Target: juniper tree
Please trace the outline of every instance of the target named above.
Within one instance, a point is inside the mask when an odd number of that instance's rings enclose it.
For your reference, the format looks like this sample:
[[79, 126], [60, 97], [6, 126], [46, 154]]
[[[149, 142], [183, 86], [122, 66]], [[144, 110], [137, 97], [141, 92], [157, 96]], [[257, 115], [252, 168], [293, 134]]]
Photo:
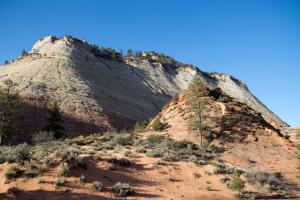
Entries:
[[7, 139], [11, 139], [13, 135], [15, 135], [18, 131], [20, 123], [21, 116], [20, 113], [20, 102], [18, 93], [13, 91], [13, 89], [16, 85], [13, 81], [9, 80], [5, 80], [4, 82], [4, 86], [0, 87], [0, 144], [1, 144]]
[[61, 114], [60, 109], [56, 101], [55, 101], [49, 111], [48, 110], [49, 116], [48, 121], [44, 131], [53, 132], [55, 138], [58, 139], [62, 137], [64, 133], [64, 129], [62, 125], [61, 126], [62, 118]]
[[197, 130], [199, 135], [200, 135], [200, 142], [201, 148], [203, 145], [203, 132], [206, 127], [204, 122], [206, 117], [205, 112], [207, 104], [207, 103], [204, 97], [209, 94], [206, 86], [204, 83], [199, 77], [195, 77], [191, 82], [189, 86], [188, 85], [187, 96], [187, 100], [189, 108], [188, 110], [191, 114], [192, 112], [192, 117], [189, 122], [189, 128], [192, 130]]
[[23, 51], [22, 49], [21, 56], [25, 56], [27, 53], [24, 49]]
[[127, 52], [127, 56], [129, 57], [133, 56], [133, 51], [130, 49], [128, 49]]

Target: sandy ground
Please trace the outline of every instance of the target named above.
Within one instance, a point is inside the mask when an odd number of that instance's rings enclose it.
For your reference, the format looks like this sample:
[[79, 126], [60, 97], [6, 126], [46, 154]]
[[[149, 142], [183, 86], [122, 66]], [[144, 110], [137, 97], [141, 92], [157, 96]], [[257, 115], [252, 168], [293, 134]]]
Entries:
[[[21, 178], [8, 184], [3, 183], [5, 178], [1, 178], [0, 187], [0, 199], [48, 199], [112, 199], [116, 198], [110, 189], [115, 182], [123, 182], [130, 183], [137, 193], [131, 197], [125, 199], [192, 199], [233, 199], [233, 193], [224, 185], [219, 181], [217, 176], [211, 174], [212, 166], [199, 167], [192, 163], [182, 162], [157, 162], [159, 159], [146, 157], [142, 154], [136, 153], [133, 151], [130, 155], [130, 159], [134, 165], [127, 167], [117, 166], [116, 170], [109, 170], [110, 164], [104, 161], [93, 161], [87, 157], [88, 169], [84, 171], [80, 170], [73, 172], [74, 176], [68, 178], [65, 185], [55, 189], [54, 183], [58, 176], [58, 167], [48, 170], [40, 177], [33, 179], [27, 179]], [[101, 181], [106, 188], [103, 192], [94, 192], [91, 188], [92, 181]], [[15, 196], [2, 194], [12, 187], [18, 187], [21, 191]], [[11, 164], [4, 164], [0, 166], [0, 176], [4, 177], [4, 172], [8, 169]], [[86, 183], [80, 183], [79, 178], [82, 173], [86, 178]], [[197, 173], [200, 177], [195, 179], [193, 173]], [[120, 156], [120, 154], [114, 154], [115, 157]]]

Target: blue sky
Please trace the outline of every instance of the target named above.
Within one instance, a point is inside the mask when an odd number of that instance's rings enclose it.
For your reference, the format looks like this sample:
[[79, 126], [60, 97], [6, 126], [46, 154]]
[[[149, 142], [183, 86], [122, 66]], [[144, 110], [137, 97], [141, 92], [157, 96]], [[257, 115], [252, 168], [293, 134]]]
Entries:
[[244, 81], [255, 95], [280, 117], [293, 126], [300, 126], [300, 7], [300, 1], [294, 0], [198, 0], [163, 0], [127, 0], [103, 1], [81, 0], [67, 1], [59, 0], [40, 1], [0, 0], [0, 63], [17, 57], [22, 49], [30, 50], [34, 42], [50, 34], [58, 36], [71, 35], [105, 47], [111, 47], [125, 50], [129, 48], [136, 50], [152, 50], [172, 56], [181, 62], [193, 64], [206, 71], [215, 71], [228, 73]]

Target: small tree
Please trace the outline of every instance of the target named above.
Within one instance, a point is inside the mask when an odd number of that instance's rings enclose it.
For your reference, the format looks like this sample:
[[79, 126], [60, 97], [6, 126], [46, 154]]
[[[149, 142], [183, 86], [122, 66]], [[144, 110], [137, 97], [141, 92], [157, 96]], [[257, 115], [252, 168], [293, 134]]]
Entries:
[[5, 82], [4, 80], [4, 86], [0, 88], [0, 144], [2, 144], [5, 139], [11, 139], [12, 136], [17, 133], [17, 132], [19, 128], [21, 115], [20, 114], [20, 102], [18, 94], [19, 93], [13, 92], [13, 88], [17, 85], [12, 81], [10, 80], [6, 80]]
[[4, 65], [10, 64], [9, 63], [9, 61], [7, 60], [5, 60]]
[[208, 92], [207, 87], [199, 77], [195, 77], [190, 84], [187, 91], [187, 100], [189, 108], [189, 112], [192, 113], [192, 117], [189, 123], [189, 128], [192, 130], [197, 130], [200, 136], [200, 142], [201, 148], [203, 145], [203, 132], [206, 127], [204, 123], [205, 117], [205, 111], [207, 103], [204, 97], [204, 96], [208, 95]]
[[128, 49], [127, 52], [127, 56], [129, 57], [133, 56], [133, 51], [130, 49]]
[[22, 49], [21, 56], [25, 56], [27, 53], [24, 49], [23, 51]]
[[122, 58], [123, 56], [123, 49], [120, 49], [119, 53]]
[[50, 110], [48, 111], [49, 115], [48, 122], [45, 128], [45, 131], [52, 132], [54, 133], [54, 137], [57, 139], [61, 138], [63, 136], [64, 132], [63, 133], [64, 129], [62, 125], [61, 126], [62, 119], [60, 109], [56, 101], [55, 101], [52, 106]]

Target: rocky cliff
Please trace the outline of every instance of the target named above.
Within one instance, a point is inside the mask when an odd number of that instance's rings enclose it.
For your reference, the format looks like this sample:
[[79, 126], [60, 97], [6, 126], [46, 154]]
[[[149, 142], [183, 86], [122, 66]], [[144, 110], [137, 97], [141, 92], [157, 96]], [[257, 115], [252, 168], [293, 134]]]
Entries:
[[169, 57], [150, 52], [132, 56], [123, 56], [118, 54], [110, 49], [103, 49], [90, 45], [86, 42], [67, 36], [60, 38], [48, 36], [36, 42], [31, 51], [6, 65], [0, 67], [0, 81], [10, 79], [18, 84], [17, 88], [26, 105], [24, 108], [27, 122], [28, 130], [35, 130], [42, 126], [45, 120], [45, 111], [50, 102], [57, 101], [63, 111], [65, 125], [67, 133], [78, 134], [110, 129], [131, 127], [134, 122], [152, 118], [158, 113], [171, 97], [176, 95], [180, 91], [185, 89], [193, 77], [198, 75], [213, 88], [219, 87], [224, 92], [238, 101], [245, 103], [258, 112], [270, 123], [277, 128], [289, 126], [273, 113], [254, 96], [242, 82], [228, 75], [213, 73], [206, 73], [193, 66], [180, 63]]

